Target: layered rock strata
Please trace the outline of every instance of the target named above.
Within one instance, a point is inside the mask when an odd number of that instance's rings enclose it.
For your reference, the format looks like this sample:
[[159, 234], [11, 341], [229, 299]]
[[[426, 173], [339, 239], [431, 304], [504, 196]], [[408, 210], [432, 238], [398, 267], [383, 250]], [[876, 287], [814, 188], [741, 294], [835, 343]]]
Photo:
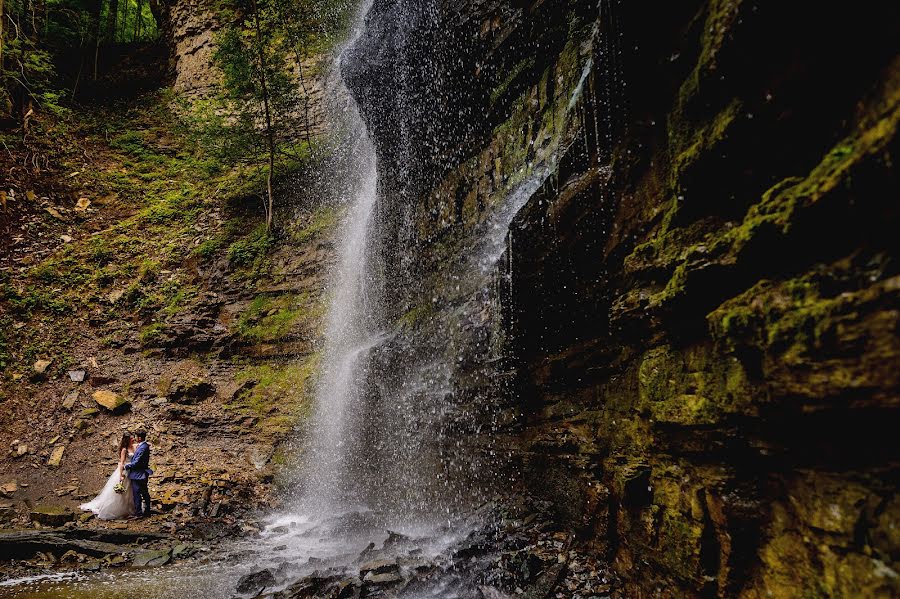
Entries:
[[[411, 284], [396, 286], [393, 315], [409, 339], [451, 330], [460, 365], [453, 373], [454, 398], [468, 395], [476, 413], [492, 414], [491, 432], [518, 433], [512, 451], [532, 489], [544, 489], [580, 541], [611, 561], [633, 589], [683, 596], [890, 596], [897, 593], [897, 446], [890, 440], [897, 421], [898, 285], [895, 244], [898, 188], [891, 161], [896, 152], [900, 69], [889, 41], [897, 35], [895, 9], [815, 10], [782, 3], [709, 0], [666, 4], [550, 0], [526, 3], [436, 1], [417, 8], [400, 1], [376, 0], [350, 81], [376, 136], [384, 169], [382, 188], [397, 191], [384, 201], [387, 267]], [[476, 236], [506, 209], [517, 213], [489, 289], [471, 290], [446, 278]], [[441, 324], [473, 300], [486, 308], [455, 328]], [[387, 62], [408, 68], [378, 69]]]

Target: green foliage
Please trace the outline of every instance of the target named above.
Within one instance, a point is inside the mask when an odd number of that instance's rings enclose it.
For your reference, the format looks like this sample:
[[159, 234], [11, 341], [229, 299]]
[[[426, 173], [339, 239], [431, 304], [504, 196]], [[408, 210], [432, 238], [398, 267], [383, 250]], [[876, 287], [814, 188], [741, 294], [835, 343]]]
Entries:
[[157, 39], [159, 33], [150, 0], [45, 0], [41, 2], [26, 0], [6, 0], [2, 5], [0, 81], [0, 107], [22, 121], [28, 119], [31, 110], [41, 110], [59, 117], [68, 114], [62, 102], [68, 94], [60, 90], [55, 66], [61, 57], [75, 53], [80, 54], [85, 62], [96, 59], [98, 41], [109, 43], [137, 42]]
[[260, 260], [264, 259], [274, 244], [274, 239], [271, 233], [266, 230], [265, 226], [259, 226], [247, 236], [233, 243], [229, 248], [227, 254], [229, 262], [233, 266], [254, 266], [259, 264]]
[[[347, 0], [296, 0], [289, 2], [270, 0], [256, 0], [251, 2], [223, 1], [218, 7], [228, 25], [217, 36], [214, 60], [224, 75], [218, 96], [190, 102], [182, 101], [181, 114], [185, 128], [204, 151], [225, 165], [243, 168], [248, 196], [266, 195], [265, 208], [268, 221], [274, 208], [267, 186], [268, 180], [280, 173], [289, 172], [302, 167], [312, 151], [311, 122], [302, 63], [305, 57], [328, 47], [346, 28], [354, 3]], [[302, 132], [306, 134], [304, 143], [297, 145]]]
[[203, 242], [195, 248], [194, 253], [195, 255], [204, 260], [209, 260], [215, 257], [224, 246], [225, 240], [223, 236], [215, 236]]
[[42, 312], [61, 314], [69, 311], [69, 304], [59, 293], [41, 286], [28, 286], [24, 291], [19, 291], [7, 285], [4, 294], [10, 307], [14, 313], [30, 317], [33, 313]]

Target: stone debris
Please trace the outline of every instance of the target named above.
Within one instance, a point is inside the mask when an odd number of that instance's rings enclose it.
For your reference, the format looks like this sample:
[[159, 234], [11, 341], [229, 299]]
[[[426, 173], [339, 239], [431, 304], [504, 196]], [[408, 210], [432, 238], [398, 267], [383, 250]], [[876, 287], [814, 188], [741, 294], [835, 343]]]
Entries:
[[[451, 588], [455, 597], [478, 597], [482, 599], [621, 599], [620, 584], [605, 566], [589, 555], [572, 548], [571, 534], [556, 528], [549, 503], [534, 502], [539, 513], [517, 506], [486, 506], [471, 518], [472, 524], [479, 523], [467, 537], [437, 556], [424, 557], [423, 548], [433, 543], [434, 539], [410, 539], [402, 535], [390, 536], [379, 550], [371, 543], [362, 554], [369, 560], [357, 567], [334, 567], [328, 570], [318, 570], [294, 580], [298, 568], [285, 563], [275, 571], [274, 580], [265, 585], [288, 585], [285, 590], [275, 595], [278, 599], [297, 599], [311, 597], [380, 597], [386, 599], [420, 596], [442, 596]], [[237, 592], [261, 593], [264, 588], [247, 586]], [[318, 562], [311, 561], [307, 567], [318, 567]]]
[[128, 400], [116, 393], [108, 390], [98, 390], [93, 393], [93, 399], [98, 405], [107, 410], [114, 413], [120, 413], [126, 411], [130, 408], [130, 403]]
[[47, 370], [52, 363], [52, 360], [46, 360], [42, 359], [36, 361], [33, 365], [33, 370], [35, 375], [41, 375], [45, 374]]
[[55, 468], [60, 466], [66, 447], [65, 445], [60, 445], [53, 448], [52, 452], [48, 460], [47, 465]]

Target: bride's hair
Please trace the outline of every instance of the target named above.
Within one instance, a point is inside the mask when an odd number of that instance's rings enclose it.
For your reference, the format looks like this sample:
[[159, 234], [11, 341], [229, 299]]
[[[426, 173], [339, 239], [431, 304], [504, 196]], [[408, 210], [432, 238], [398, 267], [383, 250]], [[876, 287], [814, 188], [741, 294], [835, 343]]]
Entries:
[[119, 447], [119, 453], [123, 449], [128, 448], [131, 442], [131, 434], [127, 432], [123, 434]]

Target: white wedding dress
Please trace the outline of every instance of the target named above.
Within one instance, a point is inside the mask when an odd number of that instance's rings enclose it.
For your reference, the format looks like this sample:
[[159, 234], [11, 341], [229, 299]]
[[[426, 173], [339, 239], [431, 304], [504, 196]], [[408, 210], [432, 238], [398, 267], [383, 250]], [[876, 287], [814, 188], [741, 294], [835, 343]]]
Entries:
[[[121, 519], [134, 514], [133, 491], [131, 480], [126, 477], [122, 482], [125, 488], [124, 493], [115, 493], [115, 486], [120, 480], [121, 475], [118, 465], [109, 478], [101, 492], [91, 501], [81, 505], [80, 509], [93, 512], [98, 519], [105, 520]], [[126, 456], [129, 461], [134, 455], [130, 453]]]

